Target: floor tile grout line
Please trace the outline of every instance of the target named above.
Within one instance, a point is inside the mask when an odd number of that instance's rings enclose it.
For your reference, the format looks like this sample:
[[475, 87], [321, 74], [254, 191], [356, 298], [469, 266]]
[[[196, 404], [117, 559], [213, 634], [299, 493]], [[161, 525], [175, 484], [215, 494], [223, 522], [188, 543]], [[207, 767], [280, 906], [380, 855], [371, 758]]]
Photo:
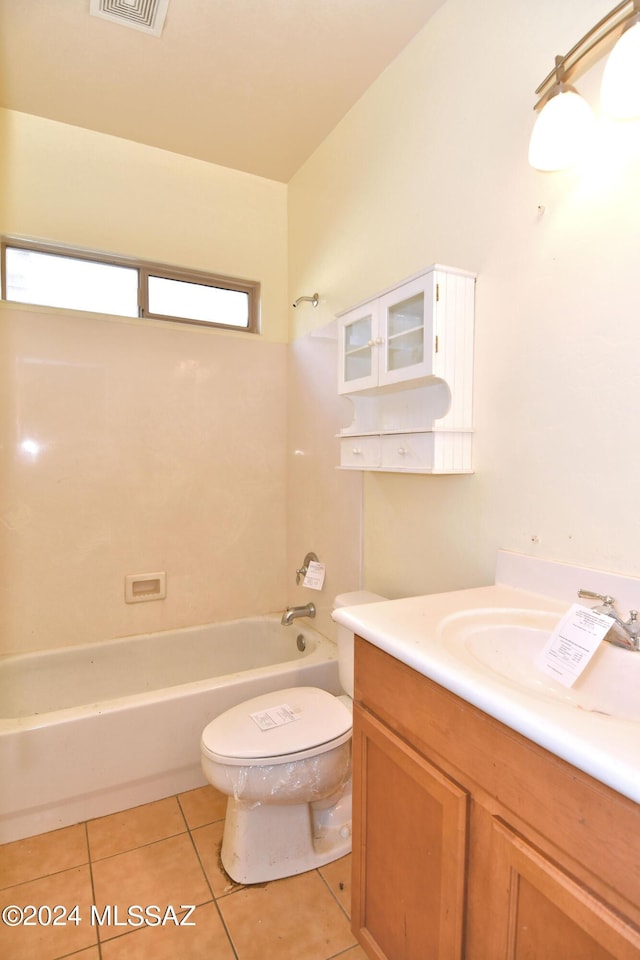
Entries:
[[189, 832], [190, 830], [190, 826], [186, 815], [180, 800], [180, 794], [175, 795], [176, 802], [185, 825], [185, 829]]
[[136, 850], [143, 849], [168, 840], [183, 836], [189, 832], [187, 828], [185, 830], [142, 843], [136, 845], [105, 856], [92, 858], [92, 863], [101, 863], [114, 858], [120, 856], [130, 853]]
[[357, 947], [363, 948], [361, 946], [356, 939], [354, 944], [337, 953], [332, 955], [325, 960], [339, 960], [340, 957], [344, 957], [347, 953]]
[[94, 821], [100, 821], [119, 814], [125, 814], [132, 810], [134, 810], [170, 799], [175, 799], [183, 822], [183, 828], [173, 833], [170, 833], [165, 836], [144, 842], [108, 855], [95, 857], [91, 856], [89, 844], [89, 850], [92, 862], [98, 862], [110, 859], [116, 856], [160, 842], [163, 840], [171, 839], [189, 832], [191, 828], [181, 803], [179, 794], [175, 794], [168, 797], [162, 797], [159, 801], [149, 801], [148, 803], [138, 804], [130, 808], [100, 817], [92, 818], [86, 822], [87, 824]]
[[[191, 833], [191, 829], [188, 824], [185, 824], [185, 829], [176, 833], [150, 840], [105, 856], [92, 858], [92, 862], [96, 863], [105, 861], [121, 855], [159, 843], [171, 839]], [[218, 820], [213, 820], [192, 829], [200, 829], [200, 827], [208, 826], [213, 823], [219, 822], [223, 817]]]
[[[191, 833], [191, 829], [188, 822], [178, 795], [174, 795], [176, 800], [185, 826], [184, 830], [174, 834], [132, 847], [118, 853], [106, 857], [96, 858], [95, 863], [102, 863], [108, 860], [126, 853], [152, 846], [166, 840], [185, 835], [188, 835], [206, 882], [211, 898], [195, 905], [198, 908], [212, 902], [216, 905], [216, 899], [201, 861]], [[99, 960], [102, 960], [102, 954], [101, 947], [102, 943], [107, 943], [119, 938], [117, 937], [111, 937], [104, 940], [98, 939], [98, 944], [100, 952]], [[131, 930], [122, 932], [118, 937], [123, 937], [137, 931]], [[229, 937], [227, 929], [225, 925], [225, 931]]]
[[83, 867], [89, 866], [91, 862], [87, 861], [79, 863], [57, 870], [53, 870], [52, 872], [43, 874], [15, 883], [10, 884], [0, 888], [0, 894], [1, 894], [10, 889], [16, 888], [54, 877], [72, 870], [77, 870]]
[[214, 897], [214, 902], [217, 914], [221, 922], [226, 935], [235, 960], [239, 960], [239, 956], [229, 929], [216, 899]]
[[323, 882], [331, 894], [333, 898], [349, 921], [351, 920], [351, 915], [345, 908], [327, 880], [322, 873], [320, 867], [317, 870]]
[[[91, 850], [89, 838], [88, 821], [84, 821], [85, 838], [87, 849], [89, 871], [91, 888], [92, 904], [96, 906], [96, 897]], [[96, 937], [96, 943], [98, 951], [98, 960], [102, 960], [102, 953], [99, 933], [96, 929], [95, 933]]]
[[[81, 956], [85, 951], [93, 949], [94, 945], [89, 946], [81, 948], [70, 953], [66, 953], [57, 957], [51, 959], [53, 960], [71, 960], [75, 957]], [[99, 956], [101, 959], [101, 955], [99, 952]]]
[[201, 859], [197, 846], [193, 837], [191, 827], [188, 831], [191, 843], [208, 887], [211, 893], [213, 902], [218, 916], [221, 922], [231, 949], [235, 960], [239, 960], [238, 954], [228, 928], [221, 911], [207, 873]]

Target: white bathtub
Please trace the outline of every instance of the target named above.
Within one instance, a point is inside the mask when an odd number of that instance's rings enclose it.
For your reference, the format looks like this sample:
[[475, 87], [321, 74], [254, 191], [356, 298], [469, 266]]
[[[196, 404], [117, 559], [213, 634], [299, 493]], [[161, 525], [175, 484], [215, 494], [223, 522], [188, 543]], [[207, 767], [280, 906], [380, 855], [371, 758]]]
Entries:
[[[113, 812], [202, 785], [199, 742], [202, 729], [216, 715], [247, 698], [290, 686], [311, 685], [339, 694], [336, 644], [309, 627], [281, 626], [277, 616], [234, 621], [0, 659], [0, 844]], [[302, 634], [307, 648], [300, 653], [296, 640]]]

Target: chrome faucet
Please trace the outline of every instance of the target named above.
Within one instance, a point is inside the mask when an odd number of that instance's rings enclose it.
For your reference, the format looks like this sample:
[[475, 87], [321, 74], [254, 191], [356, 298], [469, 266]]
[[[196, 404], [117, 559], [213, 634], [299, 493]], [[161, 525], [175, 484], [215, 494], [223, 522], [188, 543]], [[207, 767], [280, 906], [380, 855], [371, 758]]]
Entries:
[[305, 617], [314, 618], [316, 614], [316, 609], [314, 604], [311, 602], [303, 606], [299, 606], [287, 607], [281, 618], [281, 625], [291, 625], [296, 618]]
[[614, 598], [587, 590], [579, 589], [578, 593], [579, 597], [599, 600], [601, 602], [593, 608], [595, 612], [601, 613], [611, 617], [615, 622], [605, 638], [610, 642], [627, 650], [640, 651], [640, 623], [637, 619], [638, 610], [630, 610], [629, 618], [625, 623], [614, 608]]

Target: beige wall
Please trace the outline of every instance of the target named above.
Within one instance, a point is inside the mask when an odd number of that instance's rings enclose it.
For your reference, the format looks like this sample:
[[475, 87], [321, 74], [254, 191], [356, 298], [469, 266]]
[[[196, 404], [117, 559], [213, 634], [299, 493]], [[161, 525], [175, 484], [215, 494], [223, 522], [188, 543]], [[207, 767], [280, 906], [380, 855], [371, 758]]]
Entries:
[[[475, 476], [446, 478], [368, 474], [365, 481], [365, 586], [390, 595], [421, 593], [491, 581], [497, 547], [636, 574], [640, 572], [638, 489], [640, 424], [640, 271], [637, 266], [640, 214], [640, 123], [599, 130], [602, 144], [579, 169], [562, 174], [540, 174], [527, 165], [527, 145], [533, 121], [534, 89], [552, 66], [554, 55], [572, 46], [611, 6], [604, 0], [540, 0], [534, 6], [526, 0], [450, 0], [372, 87], [298, 173], [289, 185], [290, 288], [296, 294], [318, 288], [323, 299], [317, 313], [292, 314], [294, 336], [433, 261], [476, 271]], [[596, 107], [602, 64], [596, 65], [577, 85]]]
[[0, 110], [0, 128], [3, 132], [1, 170], [3, 174], [0, 229], [5, 233], [27, 236], [261, 281], [263, 339], [285, 343], [287, 337], [287, 196], [286, 185], [114, 137], [28, 115]]

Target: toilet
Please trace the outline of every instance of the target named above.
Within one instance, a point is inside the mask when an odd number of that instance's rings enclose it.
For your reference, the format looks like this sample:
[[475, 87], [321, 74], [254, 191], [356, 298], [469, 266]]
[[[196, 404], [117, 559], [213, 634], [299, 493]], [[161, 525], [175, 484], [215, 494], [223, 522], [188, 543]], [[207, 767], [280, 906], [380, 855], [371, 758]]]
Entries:
[[[201, 737], [201, 765], [207, 781], [228, 797], [221, 853], [222, 865], [233, 880], [244, 885], [288, 877], [323, 865], [351, 852], [351, 747], [353, 680], [353, 633], [339, 624], [337, 628], [339, 678], [344, 694], [338, 697], [316, 687], [293, 687], [254, 697], [219, 715], [206, 726]], [[337, 596], [333, 608], [380, 601], [386, 598], [364, 590]]]

